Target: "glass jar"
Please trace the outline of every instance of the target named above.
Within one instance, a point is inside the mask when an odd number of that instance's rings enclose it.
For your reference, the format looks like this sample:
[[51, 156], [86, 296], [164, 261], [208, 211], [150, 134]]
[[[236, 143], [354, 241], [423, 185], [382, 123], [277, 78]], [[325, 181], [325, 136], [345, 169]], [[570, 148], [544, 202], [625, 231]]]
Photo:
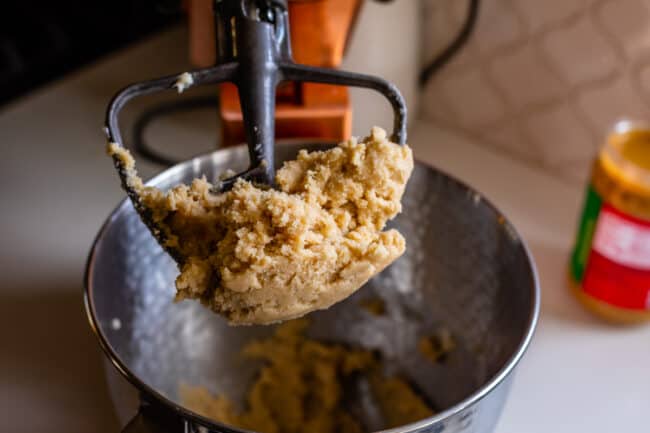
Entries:
[[615, 125], [595, 160], [574, 250], [570, 262], [570, 285], [577, 298], [591, 311], [604, 318], [616, 323], [634, 323], [650, 321], [650, 125], [631, 121], [621, 121]]

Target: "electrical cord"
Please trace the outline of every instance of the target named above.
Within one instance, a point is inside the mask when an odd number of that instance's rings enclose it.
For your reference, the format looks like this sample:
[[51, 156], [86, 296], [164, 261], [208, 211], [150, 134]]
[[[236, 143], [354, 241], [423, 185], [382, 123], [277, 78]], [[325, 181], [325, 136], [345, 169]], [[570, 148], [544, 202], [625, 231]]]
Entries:
[[462, 27], [459, 32], [449, 45], [441, 52], [425, 67], [421, 70], [419, 77], [419, 83], [420, 87], [424, 87], [433, 75], [438, 71], [454, 57], [466, 43], [474, 30], [478, 15], [479, 9], [479, 0], [469, 0], [468, 11]]

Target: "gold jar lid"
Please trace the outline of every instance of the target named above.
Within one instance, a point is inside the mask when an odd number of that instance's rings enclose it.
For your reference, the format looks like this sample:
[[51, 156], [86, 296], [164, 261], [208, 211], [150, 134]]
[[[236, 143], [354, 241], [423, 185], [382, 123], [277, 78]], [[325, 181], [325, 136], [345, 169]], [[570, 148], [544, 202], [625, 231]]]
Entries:
[[650, 219], [650, 124], [636, 121], [625, 120], [616, 123], [600, 152], [594, 169], [593, 180], [594, 186], [604, 199], [619, 209], [639, 218]]

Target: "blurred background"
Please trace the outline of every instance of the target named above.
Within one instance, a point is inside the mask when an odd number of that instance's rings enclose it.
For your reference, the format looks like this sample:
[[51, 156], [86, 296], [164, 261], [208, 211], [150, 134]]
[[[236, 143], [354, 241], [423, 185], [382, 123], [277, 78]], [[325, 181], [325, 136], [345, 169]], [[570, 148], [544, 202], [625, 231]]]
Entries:
[[[611, 125], [622, 117], [648, 120], [650, 112], [650, 2], [643, 0], [450, 0], [331, 1], [330, 7], [307, 19], [292, 41], [299, 61], [378, 75], [396, 83], [408, 101], [410, 140], [417, 157], [473, 184], [505, 210], [532, 246], [545, 290], [540, 330], [498, 432], [556, 431], [559, 424], [576, 431], [646, 431], [640, 424], [650, 399], [650, 347], [648, 329], [638, 327], [624, 334], [595, 321], [576, 304], [566, 289], [566, 268], [591, 164]], [[213, 64], [214, 37], [210, 27], [209, 0], [115, 0], [110, 2], [5, 0], [0, 20], [0, 237], [4, 244], [0, 251], [0, 343], [0, 409], [5, 430], [19, 432], [114, 432], [120, 430], [105, 383], [101, 351], [88, 325], [82, 305], [83, 274], [86, 256], [100, 225], [123, 196], [111, 163], [104, 154], [103, 118], [108, 101], [117, 90], [130, 83]], [[138, 101], [127, 108], [124, 118], [127, 142], [154, 147], [137, 161], [144, 178], [164, 169], [164, 163], [241, 141], [232, 89], [221, 87]], [[293, 105], [312, 113], [300, 129], [278, 128], [285, 138], [309, 136], [332, 139], [365, 134], [373, 124], [391, 126], [392, 113], [381, 97], [366, 91], [286, 87], [279, 93], [290, 125]], [[615, 363], [616, 354], [630, 361], [619, 378], [607, 377], [599, 387], [596, 377]], [[571, 384], [559, 391], [543, 379], [551, 369], [558, 383]], [[534, 430], [527, 421], [537, 412], [554, 412], [554, 417], [535, 419]], [[556, 361], [562, 352], [573, 361], [565, 364]]]
[[[412, 107], [423, 107], [418, 112], [422, 117], [470, 134], [485, 145], [550, 171], [569, 181], [584, 181], [595, 149], [613, 122], [623, 116], [645, 118], [650, 108], [649, 12], [647, 2], [640, 0], [581, 0], [540, 2], [529, 0], [483, 0], [469, 37], [436, 67], [422, 91], [414, 92], [419, 71], [450, 46], [468, 18], [473, 0], [417, 0], [409, 3], [382, 8], [374, 4], [359, 17], [360, 32], [350, 29], [351, 51], [343, 62], [372, 73], [381, 73], [401, 84]], [[6, 2], [0, 21], [0, 106], [116, 51], [165, 30], [186, 25], [190, 6], [200, 10], [202, 1], [160, 0], [116, 1], [97, 4], [71, 0], [55, 3], [38, 0]], [[208, 25], [195, 15], [194, 34], [185, 54], [194, 66], [214, 60], [213, 45], [203, 40], [213, 35], [201, 30]], [[363, 134], [368, 125], [360, 120], [356, 133]], [[391, 40], [400, 45], [401, 50], [390, 48]]]
[[99, 58], [180, 22], [182, 18], [179, 1], [140, 0], [136, 1], [120, 0], [96, 3], [72, 0], [53, 2], [41, 0], [5, 1], [0, 22], [0, 104], [4, 104], [32, 90], [94, 61]]

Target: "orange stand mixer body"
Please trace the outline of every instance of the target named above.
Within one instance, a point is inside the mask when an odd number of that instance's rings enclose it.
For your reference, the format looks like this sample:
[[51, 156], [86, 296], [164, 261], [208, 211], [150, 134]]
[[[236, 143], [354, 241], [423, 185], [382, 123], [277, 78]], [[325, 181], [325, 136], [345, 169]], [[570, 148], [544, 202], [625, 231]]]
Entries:
[[[352, 114], [348, 87], [323, 84], [287, 82], [278, 87], [276, 101], [276, 138], [310, 138], [339, 141], [351, 135]], [[363, 0], [289, 0], [289, 15], [293, 57], [297, 62], [313, 66], [336, 67], [340, 65], [353, 26]], [[214, 34], [210, 0], [191, 0], [188, 5], [188, 13], [190, 29], [190, 59], [198, 66], [207, 66], [215, 63]], [[220, 84], [219, 100], [220, 104], [219, 114], [221, 123], [222, 145], [228, 146], [244, 142], [244, 129], [237, 88], [232, 83]]]

